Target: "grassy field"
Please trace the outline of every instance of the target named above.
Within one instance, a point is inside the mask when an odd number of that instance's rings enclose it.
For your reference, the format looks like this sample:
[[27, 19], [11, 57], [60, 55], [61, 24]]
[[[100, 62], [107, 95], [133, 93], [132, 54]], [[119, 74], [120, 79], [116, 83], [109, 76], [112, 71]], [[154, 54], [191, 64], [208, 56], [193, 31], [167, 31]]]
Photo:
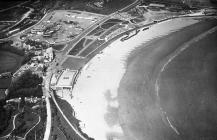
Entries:
[[66, 45], [64, 44], [60, 44], [52, 46], [52, 48], [58, 51], [60, 51], [64, 49]]
[[87, 36], [91, 36], [99, 32], [104, 31], [101, 27], [97, 27], [97, 28], [90, 32]]
[[86, 39], [85, 43], [83, 44], [86, 46], [90, 44], [93, 40], [91, 39]]
[[96, 41], [92, 43], [92, 44], [88, 46], [89, 47], [85, 49], [79, 56], [86, 57], [86, 55], [87, 55], [93, 51], [97, 48], [99, 47], [104, 43], [106, 42], [103, 40], [96, 40]]
[[69, 53], [69, 55], [75, 55], [79, 53], [85, 46], [84, 47], [85, 38], [84, 38], [80, 40], [73, 48]]
[[[201, 69], [199, 66], [207, 66], [207, 64], [201, 61], [208, 59], [201, 56], [204, 55], [197, 54], [203, 50], [196, 51], [196, 46], [194, 51], [189, 52], [189, 57], [192, 55], [199, 56], [193, 58], [195, 63], [191, 63], [190, 59], [183, 56], [181, 61], [187, 63], [186, 67], [182, 67], [182, 63], [178, 63], [172, 68], [175, 68], [167, 73], [168, 78], [161, 78], [161, 90], [165, 89], [164, 96], [162, 94], [163, 90], [159, 94], [163, 96], [162, 100], [160, 102], [163, 107], [164, 111], [168, 112], [168, 116], [171, 122], [179, 131], [181, 135], [177, 135], [168, 123], [167, 119], [158, 106], [159, 102], [157, 99], [155, 91], [156, 72], [159, 72], [159, 65], [162, 60], [186, 42], [198, 35], [217, 25], [216, 20], [205, 20], [168, 35], [161, 38], [158, 38], [146, 44], [142, 44], [140, 48], [134, 51], [127, 60], [127, 70], [123, 78], [122, 78], [118, 92], [118, 98], [120, 107], [119, 110], [119, 119], [124, 123], [123, 128], [124, 132], [132, 139], [144, 140], [144, 138], [151, 140], [156, 140], [160, 139], [165, 140], [197, 140], [200, 138], [207, 138], [208, 132], [212, 137], [208, 140], [212, 140], [216, 139], [212, 123], [215, 125], [215, 120], [210, 119], [202, 113], [200, 117], [196, 113], [194, 118], [192, 115], [200, 110], [207, 109], [206, 111], [215, 117], [215, 113], [212, 108], [208, 109], [205, 104], [209, 104], [206, 98], [210, 98], [209, 96], [205, 96], [208, 91], [204, 85], [204, 90], [201, 89], [203, 87], [197, 81], [202, 73], [195, 73], [195, 71], [188, 71], [191, 66], [194, 70]], [[196, 94], [201, 90], [202, 90], [204, 96], [197, 96], [201, 99], [204, 97], [204, 104], [199, 104], [195, 101], [196, 104], [190, 104], [195, 108], [189, 109], [192, 107], [185, 103], [190, 103], [190, 101], [197, 97]], [[187, 77], [194, 74], [195, 80], [192, 84], [198, 85], [195, 87], [190, 85], [191, 80]], [[212, 44], [207, 44], [209, 41], [203, 43], [204, 49]], [[186, 75], [185, 78], [178, 75], [179, 71]], [[182, 81], [173, 81], [177, 78], [184, 80]], [[174, 84], [178, 86], [183, 85], [179, 88], [174, 88]], [[215, 51], [216, 49], [208, 50], [208, 52]], [[198, 88], [194, 93], [193, 88]], [[185, 91], [185, 96], [180, 92]], [[212, 55], [211, 54], [212, 58], [217, 58]], [[208, 81], [208, 76], [207, 79], [203, 82]], [[182, 82], [186, 80], [186, 84]], [[205, 137], [197, 137], [202, 135]], [[185, 127], [190, 125], [192, 127]], [[201, 105], [201, 107], [196, 106]]]

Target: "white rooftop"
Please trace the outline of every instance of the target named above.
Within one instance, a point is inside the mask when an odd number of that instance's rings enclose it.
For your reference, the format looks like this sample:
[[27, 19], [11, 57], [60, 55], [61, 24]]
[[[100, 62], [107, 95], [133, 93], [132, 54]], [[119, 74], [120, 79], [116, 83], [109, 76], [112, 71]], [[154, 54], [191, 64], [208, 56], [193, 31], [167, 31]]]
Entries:
[[77, 72], [76, 70], [67, 70], [63, 71], [63, 72], [60, 76], [57, 82], [56, 86], [59, 87], [68, 87], [72, 86], [74, 80]]

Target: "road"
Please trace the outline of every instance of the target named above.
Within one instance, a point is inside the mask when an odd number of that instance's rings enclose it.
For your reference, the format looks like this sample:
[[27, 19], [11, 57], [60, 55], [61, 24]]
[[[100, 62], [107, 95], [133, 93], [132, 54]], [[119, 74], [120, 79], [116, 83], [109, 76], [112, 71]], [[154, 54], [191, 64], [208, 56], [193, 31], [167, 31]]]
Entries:
[[[129, 5], [118, 11], [113, 13], [98, 21], [94, 24], [88, 28], [74, 39], [73, 41], [69, 42], [69, 43], [66, 48], [65, 48], [63, 52], [64, 52], [62, 59], [60, 59], [62, 63], [63, 62], [65, 61], [65, 57], [74, 46], [76, 44], [84, 37], [89, 33], [96, 28], [101, 24], [111, 18], [113, 15], [126, 10], [130, 9], [134, 7], [138, 4], [139, 4], [140, 0], [136, 0], [135, 2]], [[50, 135], [51, 121], [51, 116], [50, 105], [47, 97], [46, 97], [47, 113], [48, 113], [47, 120], [48, 120], [46, 125], [46, 129], [45, 133], [44, 140], [48, 140]], [[80, 133], [70, 122], [67, 117], [66, 117], [56, 101], [54, 95], [53, 97], [53, 93], [50, 94], [55, 104], [62, 115], [63, 117], [72, 129], [82, 140], [86, 140], [86, 138], [80, 134]], [[44, 19], [44, 18], [50, 14], [52, 14], [52, 12], [48, 13], [46, 13], [42, 19], [39, 22], [32, 26], [24, 30], [9, 37], [8, 38], [0, 39], [0, 41], [3, 41], [11, 39], [13, 37], [23, 33], [28, 30], [35, 27], [36, 26], [41, 23]], [[52, 71], [50, 71], [46, 79], [46, 93], [48, 97], [49, 94], [49, 82], [51, 77]], [[53, 64], [55, 67], [56, 63], [60, 63], [58, 61]]]
[[49, 140], [51, 128], [51, 122], [52, 124], [51, 119], [51, 111], [50, 102], [48, 97], [46, 97], [45, 101], [46, 99], [46, 107], [47, 115], [46, 128], [44, 136], [44, 139], [42, 140]]
[[[91, 26], [82, 33], [76, 38], [79, 38], [83, 36], [81, 35], [86, 36], [87, 34], [88, 33], [94, 29], [96, 28], [93, 28], [99, 26], [96, 24], [98, 24], [102, 23], [107, 20], [114, 14], [119, 13], [117, 12], [122, 12], [132, 8], [139, 4], [140, 0], [136, 0], [135, 2], [127, 6], [122, 9], [115, 12], [107, 16], [103, 19], [99, 21], [93, 25]], [[41, 23], [47, 15], [52, 13], [53, 12], [49, 12], [45, 14], [40, 21], [32, 26], [31, 26], [28, 28], [20, 32], [16, 33], [11, 36], [6, 38], [0, 39], [0, 41], [7, 41], [11, 39], [11, 38], [23, 33], [28, 30], [35, 27], [37, 25]], [[70, 42], [69, 45], [72, 45]]]
[[[12, 26], [10, 26], [10, 27], [3, 30], [2, 29], [3, 32], [9, 30], [14, 27], [21, 23], [23, 21], [27, 18], [28, 18], [28, 17], [34, 10], [34, 9], [29, 7], [25, 7], [25, 8], [29, 8], [29, 11], [25, 13], [17, 23]], [[10, 30], [9, 32], [11, 32]], [[16, 29], [15, 28], [15, 30], [16, 30]], [[13, 30], [12, 29], [12, 31], [13, 31]]]
[[42, 22], [46, 16], [52, 13], [53, 12], [49, 12], [45, 14], [41, 19], [42, 20], [40, 20], [35, 24], [25, 29], [20, 32], [14, 34], [6, 38], [4, 38], [0, 39], [0, 41], [7, 41], [14, 37], [19, 35], [23, 33], [32, 28], [33, 28]]
[[[129, 9], [135, 7], [138, 3], [139, 5], [140, 0], [136, 0], [135, 2], [120, 10], [109, 15], [102, 19], [98, 21], [94, 24], [88, 28], [74, 39], [73, 41], [69, 42], [69, 43], [65, 49], [63, 51], [62, 57], [61, 57], [55, 62], [52, 63], [49, 69], [50, 69], [48, 74], [46, 80], [47, 81], [51, 81], [50, 80], [52, 73], [52, 69], [55, 69], [57, 63], [64, 63], [63, 62], [65, 61], [66, 57], [65, 57], [74, 46], [76, 44], [84, 37], [89, 33], [96, 28], [101, 24], [112, 17], [115, 14], [120, 11], [125, 11], [123, 10]], [[54, 92], [50, 92], [51, 97], [53, 100], [56, 106], [60, 112], [63, 117], [75, 133], [83, 140], [87, 140], [84, 136], [80, 134], [80, 133], [70, 122], [67, 117], [66, 117], [56, 101], [54, 96], [53, 93]], [[49, 85], [46, 84], [47, 89], [49, 89]], [[58, 61], [58, 60], [61, 61], [59, 62]], [[45, 82], [47, 83], [49, 82]]]
[[73, 41], [69, 42], [69, 43], [65, 49], [64, 48], [64, 53], [63, 57], [64, 56], [61, 60], [60, 64], [62, 64], [67, 58], [68, 57], [64, 57], [68, 54], [69, 54], [70, 50], [83, 38], [87, 36], [86, 35], [92, 31], [104, 22], [108, 20], [114, 15], [120, 12], [122, 12], [130, 9], [134, 7], [140, 3], [140, 0], [136, 0], [135, 2], [125, 7], [124, 8], [113, 13], [112, 13], [104, 18], [98, 21], [89, 27], [83, 32], [74, 39]]
[[50, 93], [52, 99], [54, 102], [57, 108], [60, 112], [63, 117], [72, 129], [82, 140], [88, 140], [81, 134], [80, 133], [73, 125], [72, 125], [68, 119], [64, 114], [62, 110], [58, 104], [53, 94], [53, 92]]

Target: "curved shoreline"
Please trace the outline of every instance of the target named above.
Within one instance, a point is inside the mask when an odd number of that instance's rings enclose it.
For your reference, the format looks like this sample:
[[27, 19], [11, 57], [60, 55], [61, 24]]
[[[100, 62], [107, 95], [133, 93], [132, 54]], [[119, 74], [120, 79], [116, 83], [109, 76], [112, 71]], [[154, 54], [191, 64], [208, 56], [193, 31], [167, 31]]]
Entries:
[[[208, 35], [216, 31], [217, 30], [217, 26], [215, 27], [214, 27], [204, 33], [201, 34], [192, 39], [181, 46], [171, 54], [162, 61], [159, 67], [162, 67], [155, 73], [158, 73], [156, 79], [155, 85], [155, 89], [156, 95], [159, 101], [160, 101], [159, 92], [159, 79], [161, 75], [161, 74], [165, 69], [169, 63], [184, 51], [190, 47], [194, 47], [195, 46], [190, 46], [194, 43], [204, 38]], [[168, 117], [166, 112], [164, 111], [163, 110], [160, 105], [159, 105], [161, 112], [162, 110], [163, 117], [166, 117], [167, 119], [167, 121], [170, 126], [175, 132], [176, 133], [178, 134], [176, 135], [180, 135], [179, 131], [177, 129], [170, 121]]]
[[[182, 33], [181, 37], [180, 34], [178, 39], [172, 38], [176, 35], [169, 35], [163, 39], [156, 41], [152, 44], [135, 51], [132, 55], [128, 60], [127, 71], [122, 79], [120, 86], [119, 91], [120, 102], [128, 108], [123, 106], [119, 114], [123, 114], [121, 119], [125, 123], [124, 127], [126, 131], [131, 137], [132, 140], [135, 136], [138, 140], [143, 140], [144, 138], [151, 139], [161, 139], [161, 137], [165, 137], [169, 136], [173, 139], [180, 139], [176, 136], [180, 134], [173, 125], [173, 123], [168, 116], [165, 116], [165, 113], [161, 111], [157, 104], [158, 100], [156, 97], [155, 89], [156, 90], [155, 84], [156, 74], [158, 74], [158, 69], [160, 69], [159, 63], [172, 52], [182, 45], [182, 41], [178, 43], [177, 40], [183, 40], [183, 43], [187, 41], [186, 39], [194, 37], [194, 35], [200, 34], [204, 32], [213, 26], [217, 26], [216, 25], [213, 20], [213, 25], [207, 25], [204, 23], [200, 26], [199, 22], [197, 26], [192, 24], [192, 27], [187, 27], [177, 33]], [[190, 30], [193, 28], [198, 29], [196, 33]], [[189, 34], [193, 34], [185, 39], [184, 40], [183, 35], [186, 34], [185, 38]], [[144, 117], [144, 120], [140, 119]]]
[[[111, 46], [114, 44], [118, 45], [118, 48], [120, 48], [120, 44], [116, 42], [121, 42], [118, 40], [113, 43], [111, 43], [110, 47], [108, 47], [105, 49], [104, 49], [102, 54], [99, 54], [95, 56], [92, 60], [90, 60], [86, 66], [88, 65], [88, 67], [84, 67], [82, 71], [80, 76], [79, 77], [74, 89], [73, 94], [75, 97], [73, 98], [80, 98], [77, 96], [80, 96], [82, 93], [78, 91], [75, 90], [79, 90], [75, 88], [78, 86], [79, 88], [79, 84], [83, 83], [85, 82], [78, 82], [81, 80], [79, 79], [85, 79], [85, 75], [89, 78], [84, 81], [87, 83], [91, 83], [93, 82], [88, 82], [88, 80], [89, 79], [96, 74], [96, 69], [93, 69], [91, 70], [91, 67], [96, 64], [93, 64], [95, 60], [97, 63], [97, 59], [99, 59], [99, 61], [104, 61], [100, 59], [105, 59], [102, 57], [106, 57], [102, 55], [106, 55], [110, 52], [108, 52], [109, 48], [112, 48]], [[72, 106], [74, 106], [73, 108], [75, 108], [75, 110], [81, 110], [75, 107], [75, 106], [79, 107], [79, 103], [78, 101], [73, 100], [73, 104], [71, 101]], [[84, 71], [88, 71], [89, 70], [91, 74], [93, 76], [89, 77], [89, 76], [85, 74], [84, 73], [83, 75]], [[115, 102], [113, 102], [111, 103], [113, 107], [120, 106]], [[134, 42], [144, 42], [139, 39], [136, 41], [134, 39], [137, 37], [132, 37], [132, 38], [134, 41]], [[170, 29], [169, 31], [166, 29], [163, 31], [168, 33], [174, 30]], [[115, 93], [111, 93], [111, 97], [114, 98], [116, 97]], [[114, 50], [116, 53], [114, 53], [119, 55], [120, 52], [118, 54], [117, 48], [117, 46], [116, 49]], [[90, 86], [90, 85], [84, 85], [80, 88], [82, 88]], [[183, 28], [186, 25], [181, 25], [183, 26], [183, 27], [179, 27], [179, 26], [175, 28]], [[120, 61], [124, 61], [124, 59], [122, 56]], [[123, 139], [124, 136], [122, 135], [123, 136], [119, 136], [119, 138]], [[75, 116], [77, 117], [83, 121], [84, 119], [79, 118], [81, 117]], [[152, 29], [150, 29], [147, 34], [151, 32]], [[74, 111], [78, 114], [76, 115], [79, 115], [78, 111]], [[132, 49], [133, 46], [128, 46]], [[95, 74], [93, 75], [93, 73], [91, 71], [94, 71]], [[87, 91], [91, 92], [90, 88], [89, 91], [87, 88]], [[115, 92], [115, 89], [113, 89], [112, 92]], [[100, 98], [103, 99], [102, 95], [99, 95], [101, 96]], [[129, 55], [129, 53], [127, 50], [127, 55]], [[116, 76], [112, 75], [115, 77], [119, 77], [120, 76]], [[103, 80], [107, 79], [106, 78], [105, 76]], [[127, 39], [126, 43], [129, 43]], [[115, 80], [116, 82], [114, 83], [117, 83], [117, 79]], [[75, 102], [77, 102], [78, 103], [78, 105], [76, 105], [76, 103]], [[98, 104], [99, 102], [99, 97], [98, 98]], [[89, 135], [92, 137], [93, 136], [87, 133]], [[151, 40], [152, 37], [149, 36]], [[115, 56], [116, 57], [117, 55], [112, 54]], [[141, 34], [145, 34], [146, 32], [145, 33], [141, 33]], [[94, 86], [94, 85], [91, 84], [91, 86]], [[159, 33], [157, 36], [159, 37]], [[119, 73], [116, 71], [118, 73], [114, 75], [116, 75]], [[95, 90], [95, 92], [99, 92], [97, 91]], [[165, 34], [164, 32], [162, 35]], [[189, 24], [191, 23], [186, 24], [188, 25]], [[123, 51], [123, 50], [121, 51], [122, 53]], [[106, 68], [108, 66], [107, 64]], [[101, 67], [99, 66], [98, 66], [96, 67]], [[120, 73], [125, 73], [123, 72], [122, 72]], [[91, 88], [93, 89], [95, 87]], [[82, 128], [83, 130], [85, 129], [83, 128]], [[130, 40], [133, 41], [130, 39], [128, 40]], [[98, 87], [100, 86], [99, 84]], [[78, 94], [80, 95], [76, 95], [77, 94]], [[193, 24], [192, 22], [191, 24]], [[157, 24], [156, 26], [158, 26]], [[138, 34], [140, 34], [139, 32]], [[123, 43], [122, 41], [121, 43]], [[139, 44], [141, 43], [137, 43]], [[124, 62], [120, 62], [122, 63]], [[83, 90], [82, 92], [84, 92]], [[87, 96], [86, 94], [85, 96]], [[121, 132], [120, 130], [119, 132]], [[138, 45], [137, 46], [138, 48]], [[91, 100], [91, 97], [90, 98]]]

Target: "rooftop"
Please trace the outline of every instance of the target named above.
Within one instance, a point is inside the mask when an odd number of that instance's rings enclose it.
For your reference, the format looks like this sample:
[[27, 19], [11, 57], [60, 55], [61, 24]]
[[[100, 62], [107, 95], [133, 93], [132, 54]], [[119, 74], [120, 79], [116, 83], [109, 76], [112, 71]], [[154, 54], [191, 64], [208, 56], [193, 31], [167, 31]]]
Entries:
[[74, 80], [77, 73], [77, 71], [73, 70], [67, 70], [63, 71], [59, 78], [57, 82], [57, 85], [55, 86], [59, 87], [63, 87], [72, 86], [72, 84]]

